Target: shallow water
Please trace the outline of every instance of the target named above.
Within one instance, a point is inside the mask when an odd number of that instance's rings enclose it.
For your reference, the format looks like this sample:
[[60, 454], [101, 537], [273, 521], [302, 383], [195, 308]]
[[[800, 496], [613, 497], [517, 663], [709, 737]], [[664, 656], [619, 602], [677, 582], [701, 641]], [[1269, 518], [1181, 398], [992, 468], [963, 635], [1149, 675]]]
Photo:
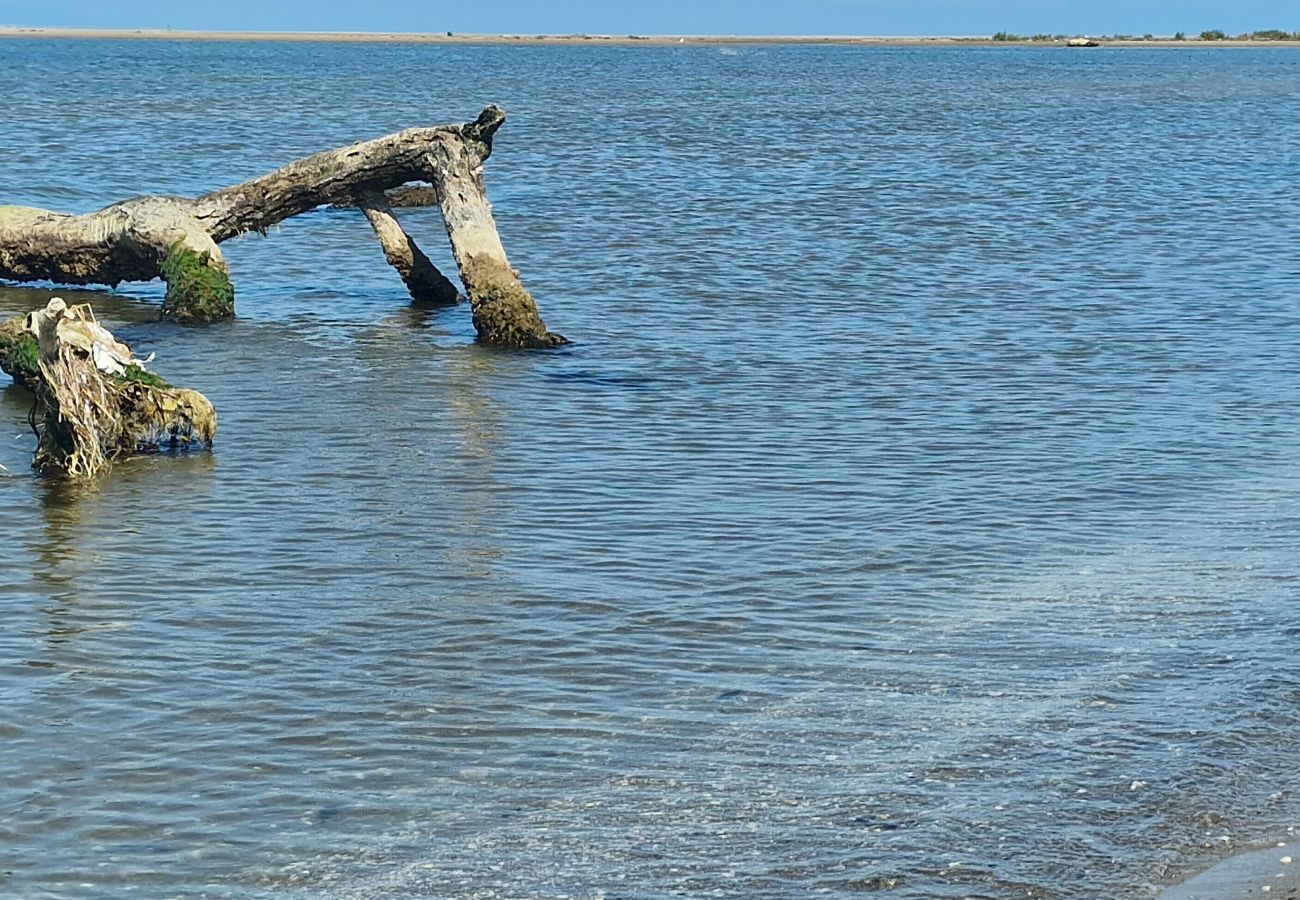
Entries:
[[[320, 211], [225, 246], [238, 291], [239, 320], [197, 330], [155, 322], [159, 284], [77, 295], [171, 379], [209, 394], [222, 417], [215, 453], [127, 462], [94, 488], [68, 489], [29, 477], [28, 394], [0, 389], [0, 610], [0, 894], [38, 897], [633, 897], [700, 896], [1151, 897], [1174, 875], [1294, 823], [1300, 728], [1300, 464], [1300, 390], [1294, 162], [1300, 155], [1300, 52], [808, 47], [686, 48], [271, 45], [0, 41], [0, 198], [81, 212], [138, 192], [193, 194], [255, 175], [294, 156], [409, 125], [470, 119], [489, 100], [511, 111], [486, 174], [506, 246], [570, 350], [519, 355], [476, 348], [467, 310], [415, 311], [355, 211]], [[434, 260], [451, 269], [434, 210], [401, 211]], [[25, 312], [51, 293], [0, 287], [0, 314]]]

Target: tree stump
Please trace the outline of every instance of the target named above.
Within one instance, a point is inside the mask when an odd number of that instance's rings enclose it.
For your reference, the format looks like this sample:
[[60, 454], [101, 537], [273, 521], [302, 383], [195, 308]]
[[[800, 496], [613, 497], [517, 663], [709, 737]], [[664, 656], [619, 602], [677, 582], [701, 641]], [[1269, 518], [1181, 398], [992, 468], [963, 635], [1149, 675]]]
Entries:
[[29, 383], [36, 395], [38, 406], [44, 410], [33, 466], [44, 474], [76, 479], [95, 477], [115, 459], [164, 447], [185, 448], [198, 444], [210, 447], [216, 431], [216, 416], [210, 401], [197, 391], [172, 387], [133, 356], [132, 351], [96, 322], [88, 305], [68, 307], [61, 298], [53, 298], [44, 309], [29, 314], [23, 322], [23, 331], [37, 346], [37, 374]]

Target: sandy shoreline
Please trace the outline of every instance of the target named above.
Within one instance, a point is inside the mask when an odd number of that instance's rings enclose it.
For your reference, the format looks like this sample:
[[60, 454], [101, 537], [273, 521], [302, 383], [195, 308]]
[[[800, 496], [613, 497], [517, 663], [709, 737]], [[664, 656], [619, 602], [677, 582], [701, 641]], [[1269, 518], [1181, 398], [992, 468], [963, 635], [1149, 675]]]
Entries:
[[[1009, 47], [1062, 46], [1055, 42], [996, 42], [987, 37], [772, 36], [664, 35], [501, 35], [426, 33], [209, 31], [147, 29], [89, 29], [0, 26], [0, 38], [91, 39], [127, 39], [150, 40], [293, 42], [554, 45], [594, 46], [735, 45], [771, 45], [775, 44], [909, 46], [1004, 46]], [[1155, 47], [1186, 48], [1226, 47], [1300, 47], [1300, 41], [1213, 41], [1156, 39], [1127, 41], [1102, 41], [1102, 47]]]

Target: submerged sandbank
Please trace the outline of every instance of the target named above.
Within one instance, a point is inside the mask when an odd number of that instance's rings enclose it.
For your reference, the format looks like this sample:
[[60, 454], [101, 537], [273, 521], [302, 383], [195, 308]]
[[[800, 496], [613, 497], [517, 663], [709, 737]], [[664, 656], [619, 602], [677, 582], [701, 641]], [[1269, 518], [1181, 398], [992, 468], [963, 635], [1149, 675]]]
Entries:
[[[473, 44], [574, 45], [769, 45], [773, 44], [915, 46], [1064, 46], [1064, 42], [1034, 41], [1000, 42], [986, 36], [771, 36], [715, 35], [462, 34], [456, 33], [215, 31], [158, 29], [107, 29], [0, 26], [0, 37], [223, 41]], [[1147, 40], [1101, 40], [1102, 47], [1165, 47], [1182, 48], [1233, 47], [1300, 47], [1300, 41], [1267, 41], [1233, 40], [1212, 41], [1159, 39]]]
[[1158, 900], [1243, 900], [1247, 898], [1269, 897], [1275, 900], [1300, 900], [1300, 861], [1300, 844], [1287, 840], [1267, 849], [1243, 853], [1229, 858], [1200, 874], [1163, 892]]

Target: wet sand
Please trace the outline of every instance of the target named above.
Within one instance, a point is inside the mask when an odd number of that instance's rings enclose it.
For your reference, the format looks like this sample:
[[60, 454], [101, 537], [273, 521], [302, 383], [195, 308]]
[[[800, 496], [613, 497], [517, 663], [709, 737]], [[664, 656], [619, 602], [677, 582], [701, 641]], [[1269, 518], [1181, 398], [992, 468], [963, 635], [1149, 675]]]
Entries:
[[[0, 26], [0, 37], [170, 40], [377, 43], [576, 45], [717, 45], [824, 44], [899, 46], [987, 45], [1013, 47], [1064, 46], [1063, 42], [1033, 41], [997, 42], [986, 36], [890, 37], [852, 36], [637, 35], [588, 35], [584, 34], [542, 35], [363, 32], [301, 32], [211, 31], [150, 29], [87, 29], [44, 27]], [[1126, 41], [1101, 41], [1102, 47], [1172, 47], [1176, 48], [1211, 47], [1299, 47], [1300, 41], [1207, 41], [1158, 39]]]
[[1269, 897], [1275, 900], [1300, 900], [1300, 843], [1290, 839], [1267, 849], [1238, 854], [1176, 886], [1170, 888], [1160, 895], [1159, 900], [1243, 900], [1249, 898]]

